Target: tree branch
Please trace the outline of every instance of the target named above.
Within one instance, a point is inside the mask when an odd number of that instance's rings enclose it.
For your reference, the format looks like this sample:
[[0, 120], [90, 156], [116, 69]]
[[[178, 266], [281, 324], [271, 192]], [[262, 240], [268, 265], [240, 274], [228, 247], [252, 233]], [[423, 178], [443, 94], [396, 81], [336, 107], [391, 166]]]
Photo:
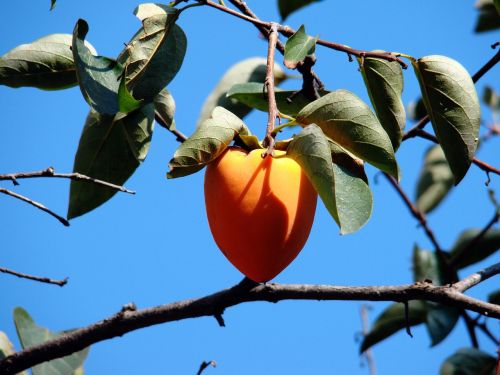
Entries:
[[275, 139], [272, 134], [275, 127], [275, 121], [279, 114], [275, 98], [274, 79], [274, 60], [276, 45], [278, 37], [277, 30], [277, 25], [273, 23], [270, 30], [269, 35], [268, 51], [267, 56], [266, 75], [264, 87], [266, 89], [268, 97], [268, 119], [265, 138], [264, 137], [263, 146], [267, 148], [263, 156], [272, 155], [274, 148]]
[[70, 226], [70, 224], [68, 220], [49, 209], [45, 206], [40, 203], [30, 199], [26, 197], [3, 188], [0, 188], [0, 193], [2, 193], [10, 196], [20, 200], [29, 204], [45, 212], [59, 220], [62, 224], [66, 226]]
[[62, 279], [64, 280], [59, 280], [51, 279], [47, 277], [40, 277], [22, 273], [15, 271], [2, 267], [0, 267], [0, 272], [8, 274], [22, 278], [40, 282], [45, 283], [57, 285], [61, 287], [67, 284], [68, 280], [68, 278]]
[[16, 181], [20, 179], [33, 178], [39, 178], [43, 177], [52, 178], [63, 178], [78, 181], [85, 181], [110, 188], [118, 191], [123, 192], [130, 194], [135, 194], [135, 192], [128, 189], [122, 186], [117, 185], [104, 181], [97, 179], [78, 173], [55, 173], [54, 167], [50, 167], [44, 170], [32, 172], [26, 172], [7, 174], [0, 174], [0, 180], [10, 180], [16, 185], [20, 184]]
[[247, 279], [232, 287], [204, 297], [176, 302], [142, 310], [124, 309], [113, 316], [91, 325], [65, 334], [57, 338], [13, 354], [0, 361], [0, 374], [11, 375], [46, 361], [65, 356], [101, 341], [120, 336], [132, 331], [158, 324], [205, 316], [213, 316], [219, 314], [227, 308], [247, 302], [261, 301], [276, 302], [286, 300], [355, 300], [406, 302], [410, 300], [427, 300], [477, 312], [482, 315], [500, 319], [500, 306], [485, 302], [462, 294], [466, 290], [484, 280], [500, 272], [500, 262], [493, 266], [476, 273], [457, 283], [446, 286], [436, 286], [429, 283], [421, 282], [410, 285], [392, 286], [359, 286], [299, 285], [257, 284]]

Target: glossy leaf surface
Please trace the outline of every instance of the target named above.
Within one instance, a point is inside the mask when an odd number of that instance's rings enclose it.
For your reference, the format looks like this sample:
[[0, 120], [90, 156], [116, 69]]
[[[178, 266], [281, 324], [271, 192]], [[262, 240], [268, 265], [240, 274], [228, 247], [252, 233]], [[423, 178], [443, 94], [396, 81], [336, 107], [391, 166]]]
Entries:
[[297, 122], [303, 125], [314, 123], [321, 127], [325, 135], [350, 152], [378, 168], [398, 178], [398, 168], [390, 139], [377, 118], [366, 104], [354, 94], [346, 90], [336, 90], [309, 104], [300, 111], [296, 118]]
[[413, 61], [414, 69], [418, 78], [425, 106], [430, 117], [434, 130], [455, 178], [455, 184], [459, 183], [466, 173], [474, 156], [478, 143], [480, 119], [480, 109], [479, 102], [473, 81], [466, 70], [456, 61], [444, 56], [429, 56]]
[[301, 25], [299, 29], [288, 39], [285, 45], [284, 64], [287, 68], [291, 69], [295, 69], [299, 63], [303, 62], [307, 56], [313, 56], [315, 51], [316, 44], [318, 37], [312, 37], [306, 34], [304, 25]]
[[[148, 152], [152, 136], [154, 123], [154, 104], [149, 104], [129, 114], [120, 113], [115, 116], [102, 115], [91, 110], [87, 117], [75, 158], [73, 171], [98, 179], [122, 186], [144, 160]], [[104, 203], [116, 194], [116, 190], [84, 181], [71, 181], [68, 214], [69, 219], [85, 214]]]

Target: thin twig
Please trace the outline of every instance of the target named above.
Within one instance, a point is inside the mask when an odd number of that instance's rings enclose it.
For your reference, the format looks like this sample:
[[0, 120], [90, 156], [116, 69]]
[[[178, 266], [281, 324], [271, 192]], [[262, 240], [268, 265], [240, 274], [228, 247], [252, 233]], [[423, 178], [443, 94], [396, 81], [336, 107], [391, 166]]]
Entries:
[[40, 277], [22, 273], [15, 271], [2, 267], [0, 267], [0, 272], [8, 274], [22, 278], [40, 282], [45, 283], [57, 285], [61, 287], [67, 284], [68, 280], [68, 278], [62, 279], [64, 280], [59, 280], [51, 279], [47, 277]]
[[276, 118], [278, 117], [279, 113], [276, 102], [274, 84], [274, 61], [277, 38], [278, 38], [277, 25], [273, 23], [270, 30], [268, 47], [266, 71], [265, 85], [264, 86], [267, 92], [268, 98], [268, 120], [266, 130], [266, 134], [263, 142], [263, 146], [268, 148], [263, 155], [264, 157], [273, 154], [275, 140], [272, 133], [274, 131]]
[[197, 373], [197, 375], [201, 375], [206, 368], [210, 366], [215, 368], [216, 366], [216, 362], [212, 360], [213, 361], [206, 362], [208, 361], [203, 361], [200, 365], [199, 369]]
[[461, 315], [465, 323], [471, 342], [472, 347], [477, 349], [479, 348], [479, 344], [476, 333], [475, 329], [476, 325], [474, 321], [465, 310], [462, 310], [460, 315]]
[[486, 324], [486, 322], [480, 323], [477, 322], [477, 319], [476, 321], [476, 325], [492, 342], [497, 346], [499, 346], [500, 344], [500, 340], [495, 337], [489, 329]]
[[[472, 77], [473, 82], [475, 83], [481, 78], [492, 68], [500, 61], [500, 49], [496, 54], [481, 67]], [[416, 125], [404, 134], [402, 139], [403, 141], [410, 138], [414, 137], [418, 135], [418, 130], [422, 130], [430, 120], [430, 117], [427, 115], [421, 119]]]
[[44, 170], [32, 172], [25, 172], [8, 174], [4, 174], [0, 175], [0, 180], [11, 180], [15, 185], [19, 185], [18, 184], [17, 180], [21, 179], [32, 178], [41, 178], [45, 177], [50, 178], [63, 178], [78, 181], [87, 181], [99, 185], [108, 187], [118, 191], [127, 193], [131, 194], [135, 194], [135, 192], [126, 188], [122, 186], [117, 185], [104, 181], [87, 176], [79, 173], [55, 173], [54, 167], [49, 167]]
[[[369, 332], [368, 311], [368, 305], [363, 304], [360, 310], [362, 325], [362, 330], [363, 336], [367, 336]], [[377, 372], [374, 358], [372, 349], [369, 348], [363, 352], [365, 358], [368, 365], [370, 375], [377, 375]]]
[[176, 136], [176, 140], [181, 143], [185, 141], [188, 137], [181, 132], [175, 128], [172, 129], [170, 126], [168, 126], [164, 120], [158, 112], [155, 112], [155, 121], [161, 126]]
[[[463, 291], [483, 280], [500, 272], [500, 262], [463, 280], [470, 280], [446, 286], [437, 286], [427, 283], [416, 283], [411, 285], [391, 286], [367, 286], [363, 287], [316, 285], [283, 285], [270, 283], [258, 285], [246, 279], [234, 287], [197, 299], [185, 300], [148, 309], [122, 311], [108, 318], [89, 326], [66, 333], [56, 338], [13, 354], [0, 361], [0, 375], [12, 375], [41, 363], [68, 355], [101, 341], [121, 336], [135, 330], [158, 324], [205, 316], [212, 316], [226, 309], [246, 302], [261, 301], [276, 302], [284, 300], [357, 300], [405, 302], [411, 300], [427, 300], [477, 312], [482, 315], [500, 319], [500, 306], [482, 301], [462, 294]], [[475, 276], [482, 274], [480, 281], [475, 280]], [[471, 278], [478, 282], [472, 283]]]
[[[365, 51], [356, 49], [340, 44], [320, 39], [318, 39], [317, 44], [348, 54], [349, 56], [353, 55], [359, 57], [363, 56], [383, 59], [389, 61], [397, 61], [404, 69], [408, 65], [396, 55], [390, 52], [381, 52]], [[256, 18], [251, 17], [218, 4], [209, 0], [196, 0], [202, 3], [244, 20], [258, 26], [260, 26], [270, 30], [272, 22], [266, 22]], [[276, 23], [278, 32], [287, 37], [292, 35], [297, 31], [290, 27], [277, 24]], [[267, 33], [263, 34], [267, 36]]]
[[0, 193], [2, 193], [10, 196], [30, 204], [35, 207], [49, 214], [59, 220], [63, 225], [68, 226], [70, 225], [69, 221], [63, 217], [60, 216], [46, 207], [40, 203], [18, 194], [6, 189], [2, 188], [0, 188]]
[[463, 292], [496, 275], [500, 273], [500, 262], [493, 265], [475, 273], [470, 275], [463, 279], [453, 284], [454, 288], [461, 292]]
[[500, 217], [500, 213], [496, 211], [492, 218], [480, 232], [470, 241], [468, 245], [464, 247], [457, 252], [449, 259], [448, 264], [453, 267], [460, 261], [463, 254], [469, 253], [479, 242], [493, 226], [493, 225], [499, 221]]

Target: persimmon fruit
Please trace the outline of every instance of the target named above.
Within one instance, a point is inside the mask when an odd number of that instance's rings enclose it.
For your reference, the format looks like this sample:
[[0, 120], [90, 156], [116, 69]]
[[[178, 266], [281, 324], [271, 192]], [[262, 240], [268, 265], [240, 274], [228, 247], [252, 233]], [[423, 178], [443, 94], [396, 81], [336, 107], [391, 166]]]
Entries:
[[207, 216], [212, 234], [218, 247], [230, 262], [247, 277], [257, 282], [265, 282], [271, 280], [291, 263], [303, 248], [309, 235], [314, 217], [317, 200], [317, 193], [299, 165], [283, 151], [274, 150], [274, 156], [262, 157], [263, 150], [259, 149], [248, 152], [238, 147], [229, 147], [224, 153], [207, 167], [204, 185]]

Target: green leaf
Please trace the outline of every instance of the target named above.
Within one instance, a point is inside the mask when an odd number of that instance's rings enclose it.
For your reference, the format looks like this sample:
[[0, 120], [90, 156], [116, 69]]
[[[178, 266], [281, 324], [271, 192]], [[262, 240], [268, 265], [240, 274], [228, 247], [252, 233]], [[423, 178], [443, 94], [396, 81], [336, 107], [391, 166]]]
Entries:
[[[160, 13], [156, 14], [150, 9], [139, 6], [135, 12], [139, 18], [146, 17], [142, 20], [143, 26], [127, 45], [118, 58], [118, 62], [127, 67], [125, 76], [127, 87], [136, 99], [144, 99], [151, 102], [157, 94], [170, 83], [181, 68], [187, 47], [187, 39], [182, 29], [174, 23], [178, 17], [178, 12]], [[154, 15], [145, 17], [150, 14]]]
[[[238, 102], [234, 99], [225, 97], [227, 92], [236, 84], [250, 82], [255, 82], [264, 83], [266, 72], [266, 58], [254, 57], [239, 62], [231, 67], [223, 76], [217, 85], [204, 102], [202, 109], [197, 122], [197, 126], [201, 125], [203, 121], [209, 118], [214, 108], [218, 106], [224, 107], [242, 119], [252, 110], [246, 105]], [[279, 84], [287, 77], [279, 65], [275, 64], [274, 68], [275, 76], [275, 84]], [[262, 90], [260, 94], [264, 96]]]
[[173, 97], [167, 89], [163, 89], [154, 99], [154, 104], [156, 113], [163, 121], [167, 126], [168, 130], [175, 130], [175, 125], [174, 116], [176, 105]]
[[422, 98], [418, 98], [418, 100], [414, 101], [409, 104], [407, 109], [408, 115], [409, 118], [413, 121], [418, 121], [425, 117], [427, 113], [424, 102], [423, 102]]
[[264, 148], [256, 135], [238, 135], [238, 137], [241, 142], [244, 146], [244, 148], [250, 151], [256, 149], [264, 149]]
[[368, 106], [354, 94], [346, 90], [336, 90], [314, 101], [302, 109], [297, 116], [296, 121], [301, 124], [306, 125], [314, 123], [321, 127], [325, 135], [350, 152], [378, 168], [398, 178], [398, 168], [390, 138]]
[[497, 363], [496, 358], [486, 353], [474, 348], [464, 348], [459, 350], [451, 356], [447, 358], [440, 368], [440, 375], [494, 375], [494, 370]]
[[484, 89], [482, 98], [484, 103], [489, 106], [492, 111], [496, 111], [500, 110], [500, 96], [498, 96], [494, 90], [489, 86], [485, 86]]
[[[24, 349], [41, 344], [47, 341], [58, 337], [64, 334], [51, 332], [45, 328], [38, 326], [24, 309], [19, 307], [14, 310], [14, 321], [19, 338]], [[77, 369], [81, 367], [88, 354], [89, 348], [84, 349], [68, 356], [43, 363], [32, 368], [33, 375], [72, 375]]]
[[376, 320], [369, 333], [364, 337], [360, 349], [361, 354], [369, 348], [387, 338], [400, 330], [404, 329], [408, 326], [414, 326], [425, 322], [426, 316], [426, 308], [422, 301], [409, 301], [408, 323], [405, 318], [405, 307], [403, 303], [396, 303], [392, 304], [386, 309], [382, 313]]
[[73, 36], [72, 50], [75, 63], [77, 76], [81, 91], [85, 99], [92, 108], [96, 111], [103, 114], [113, 115], [119, 111], [119, 106], [118, 93], [123, 67], [114, 60], [101, 56], [94, 56], [88, 48], [84, 44], [84, 39], [87, 34], [89, 29], [86, 21], [79, 19], [74, 29]]
[[492, 31], [500, 28], [500, 6], [498, 0], [494, 4], [493, 0], [482, 0], [478, 2], [477, 6], [479, 13], [475, 28], [475, 32], [479, 33], [480, 32]]
[[424, 159], [424, 164], [421, 170], [417, 184], [416, 193], [416, 207], [422, 212], [429, 213], [441, 203], [453, 186], [454, 180], [452, 172], [446, 159], [441, 147], [437, 145], [429, 148]]
[[493, 304], [500, 305], [500, 290], [496, 290], [488, 295], [488, 302]]
[[462, 232], [451, 249], [450, 254], [453, 260], [455, 266], [459, 269], [466, 267], [482, 260], [495, 253], [500, 247], [500, 229], [496, 228], [492, 228], [483, 235], [479, 241], [475, 242], [473, 246], [470, 248], [471, 243], [483, 229], [469, 229]]
[[[248, 82], [250, 83], [234, 84], [226, 94], [228, 98], [233, 99], [251, 108], [266, 112], [268, 111], [268, 101], [266, 95], [263, 94], [263, 84], [256, 82]], [[292, 91], [284, 91], [278, 88], [275, 88], [275, 96], [278, 109], [282, 113], [293, 117], [296, 116], [301, 109], [311, 102], [302, 92]], [[320, 96], [328, 95], [328, 91], [320, 90]]]
[[301, 25], [299, 29], [288, 39], [285, 45], [284, 60], [284, 64], [287, 68], [292, 69], [296, 69], [297, 65], [303, 61], [308, 56], [313, 56], [315, 52], [315, 48], [318, 37], [312, 37], [306, 34], [304, 25]]
[[50, 10], [51, 12], [54, 8], [55, 9], [56, 4], [56, 0], [51, 0], [51, 5]]
[[341, 235], [358, 231], [367, 221], [371, 215], [372, 203], [371, 192], [365, 180], [364, 170], [360, 171], [358, 167], [352, 167], [355, 162], [348, 154], [339, 155], [335, 156], [335, 165], [333, 162], [330, 143], [319, 127], [314, 124], [307, 126], [297, 135], [292, 139], [287, 148], [287, 155], [296, 161], [302, 168], [315, 188], [327, 209], [339, 226]]
[[394, 150], [398, 149], [401, 143], [405, 126], [406, 116], [405, 109], [401, 97], [403, 90], [403, 75], [401, 65], [397, 62], [374, 58], [366, 58], [362, 60], [358, 58], [361, 72], [372, 104], [379, 120], [382, 126], [389, 136]]
[[205, 120], [188, 139], [181, 144], [170, 161], [169, 166], [170, 170], [167, 174], [167, 178], [173, 178], [182, 177], [197, 172], [224, 152], [237, 135], [250, 135], [248, 129], [242, 120], [229, 111], [222, 107], [216, 107], [212, 112], [212, 118]]
[[[13, 345], [10, 341], [7, 336], [4, 332], [0, 331], [0, 361], [4, 359], [6, 357], [10, 355], [15, 353]], [[17, 375], [28, 375], [27, 371], [22, 371], [24, 372], [17, 373]]]
[[284, 20], [292, 13], [303, 7], [312, 3], [322, 1], [320, 0], [278, 0], [278, 6], [280, 14], [282, 20]]
[[289, 144], [287, 150], [287, 155], [299, 164], [319, 195], [328, 211], [342, 230], [342, 226], [337, 209], [335, 190], [335, 184], [330, 147], [327, 139], [320, 128], [315, 124], [311, 124], [307, 126], [297, 135], [293, 139]]
[[[73, 171], [118, 185], [123, 185], [136, 169], [144, 160], [149, 150], [154, 124], [154, 104], [148, 104], [135, 111], [128, 114], [119, 113], [115, 116], [103, 115], [91, 110], [86, 120], [74, 162]], [[68, 212], [68, 220], [84, 214], [99, 206], [108, 200], [115, 194], [116, 190], [83, 181], [71, 181], [70, 188], [70, 198]]]
[[425, 106], [430, 116], [434, 131], [440, 143], [455, 178], [455, 184], [458, 184], [465, 175], [471, 163], [477, 147], [480, 122], [480, 109], [479, 102], [473, 81], [466, 70], [456, 61], [444, 56], [427, 56], [412, 62], [419, 82]]
[[[454, 328], [460, 315], [460, 310], [452, 306], [447, 306], [432, 302], [424, 302], [427, 310], [426, 325], [429, 334], [431, 338], [432, 346], [436, 345], [445, 339]], [[433, 252], [422, 250], [417, 245], [414, 247], [413, 258], [414, 281], [418, 282], [426, 280], [431, 280], [434, 285], [444, 285], [448, 280], [444, 273], [443, 268], [436, 254]]]
[[127, 113], [139, 108], [143, 105], [143, 100], [136, 100], [129, 91], [126, 85], [126, 81], [125, 76], [122, 76], [119, 87], [118, 92], [118, 104], [120, 112]]
[[159, 15], [177, 14], [178, 10], [177, 9], [164, 4], [150, 3], [139, 4], [135, 9], [134, 14], [141, 22], [148, 18]]
[[[78, 83], [71, 49], [72, 41], [72, 35], [68, 34], [53, 34], [41, 38], [29, 44], [24, 44], [17, 47], [8, 52], [0, 58], [0, 84], [9, 86], [14, 88], [23, 87], [35, 87], [40, 89], [49, 90], [65, 89], [74, 86]], [[95, 49], [87, 42], [85, 42], [86, 47], [90, 50], [92, 54], [96, 54]]]

